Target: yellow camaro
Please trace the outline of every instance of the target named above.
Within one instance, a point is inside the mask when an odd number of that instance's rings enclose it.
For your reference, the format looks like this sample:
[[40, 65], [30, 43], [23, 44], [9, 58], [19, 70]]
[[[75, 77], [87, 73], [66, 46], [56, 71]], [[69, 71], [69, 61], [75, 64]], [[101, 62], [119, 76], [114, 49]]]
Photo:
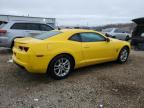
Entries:
[[125, 63], [127, 60], [129, 55], [130, 49], [130, 45], [128, 42], [122, 41], [115, 39], [109, 38], [98, 32], [91, 30], [70, 29], [68, 30], [55, 30], [47, 32], [43, 34], [32, 37], [22, 38], [16, 39], [14, 44], [13, 53], [13, 58], [14, 62], [20, 66], [25, 68], [28, 71], [32, 73], [50, 73], [51, 77], [55, 78], [56, 79], [62, 79], [68, 76], [72, 69], [74, 69], [86, 66], [105, 62], [112, 61], [117, 61], [120, 63]]

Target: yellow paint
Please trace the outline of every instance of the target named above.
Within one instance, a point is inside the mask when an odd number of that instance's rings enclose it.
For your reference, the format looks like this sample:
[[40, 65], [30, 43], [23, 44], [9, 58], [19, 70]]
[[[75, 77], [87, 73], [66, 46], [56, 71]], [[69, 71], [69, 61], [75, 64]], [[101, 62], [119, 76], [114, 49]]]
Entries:
[[[79, 68], [81, 67], [90, 65], [100, 63], [117, 60], [120, 51], [124, 46], [128, 46], [130, 49], [130, 45], [128, 42], [122, 41], [115, 39], [110, 38], [110, 42], [105, 41], [99, 42], [77, 42], [69, 40], [68, 39], [74, 34], [84, 32], [91, 32], [98, 33], [105, 37], [106, 38], [104, 35], [98, 32], [91, 30], [82, 30], [73, 29], [69, 30], [60, 30], [62, 33], [44, 40], [42, 40], [31, 38], [30, 37], [26, 38], [17, 39], [15, 40], [15, 44], [13, 50], [13, 58], [14, 62], [26, 68], [26, 70], [32, 73], [46, 73], [47, 71], [48, 66], [51, 60], [56, 56], [60, 54], [65, 53], [69, 54], [74, 57], [75, 63], [75, 68]], [[26, 52], [19, 49], [19, 46], [27, 47], [30, 49]]]

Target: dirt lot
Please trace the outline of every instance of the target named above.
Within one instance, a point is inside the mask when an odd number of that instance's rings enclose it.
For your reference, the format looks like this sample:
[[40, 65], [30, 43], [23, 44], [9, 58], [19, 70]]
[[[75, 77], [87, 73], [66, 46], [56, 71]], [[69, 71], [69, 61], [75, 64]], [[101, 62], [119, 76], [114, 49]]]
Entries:
[[27, 72], [21, 69], [15, 65], [7, 62], [11, 55], [10, 53], [5, 52], [2, 54], [0, 54], [0, 108], [144, 108], [144, 52], [136, 51], [133, 50], [127, 63], [122, 65], [114, 63], [107, 63], [99, 65], [92, 66], [85, 68], [76, 70], [66, 79], [58, 81], [48, 78], [44, 75], [34, 75]]

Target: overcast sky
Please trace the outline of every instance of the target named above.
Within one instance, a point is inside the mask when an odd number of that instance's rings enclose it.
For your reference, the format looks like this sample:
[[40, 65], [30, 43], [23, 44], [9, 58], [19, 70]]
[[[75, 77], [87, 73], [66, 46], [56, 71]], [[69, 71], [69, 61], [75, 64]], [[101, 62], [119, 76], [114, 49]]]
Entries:
[[0, 0], [0, 14], [20, 15], [27, 15], [41, 17], [56, 17], [57, 19], [57, 25], [90, 25], [88, 26], [97, 25], [101, 25], [113, 23], [123, 23], [130, 22], [131, 19], [139, 17], [144, 17], [144, 0]]

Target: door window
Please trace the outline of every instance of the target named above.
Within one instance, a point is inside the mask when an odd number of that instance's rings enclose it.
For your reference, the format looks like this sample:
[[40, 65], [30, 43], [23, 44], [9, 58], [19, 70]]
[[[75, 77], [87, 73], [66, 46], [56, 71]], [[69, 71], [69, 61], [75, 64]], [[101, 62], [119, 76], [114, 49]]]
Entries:
[[106, 40], [105, 37], [99, 34], [95, 33], [82, 33], [80, 35], [83, 43], [84, 42], [96, 42], [105, 41]]
[[116, 29], [115, 32], [116, 33], [125, 33], [125, 31], [120, 29]]
[[40, 24], [29, 23], [25, 24], [27, 25], [27, 30], [40, 30]]
[[17, 29], [22, 30], [26, 30], [27, 28], [25, 23], [16, 23], [9, 29]]

